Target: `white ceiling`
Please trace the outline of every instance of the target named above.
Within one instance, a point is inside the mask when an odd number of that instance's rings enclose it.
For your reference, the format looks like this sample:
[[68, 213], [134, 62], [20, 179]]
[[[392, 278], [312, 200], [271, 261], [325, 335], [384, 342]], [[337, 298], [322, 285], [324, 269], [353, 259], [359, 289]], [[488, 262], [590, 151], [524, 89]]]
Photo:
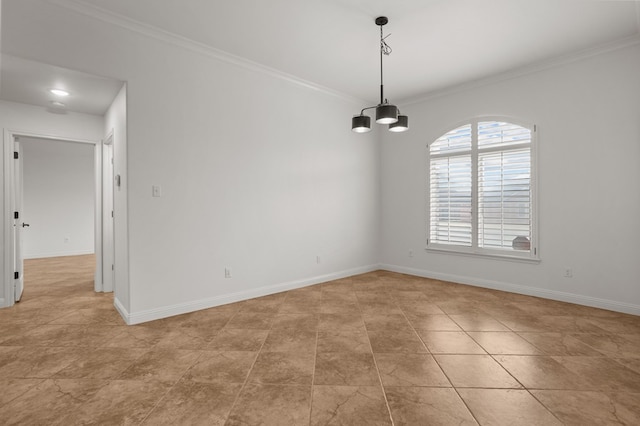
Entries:
[[[225, 1], [203, 0], [54, 0], [55, 4], [80, 6], [95, 11], [94, 16], [108, 16], [110, 21], [125, 20], [129, 27], [138, 25], [167, 32], [249, 60], [356, 98], [377, 102], [379, 79], [379, 29], [373, 20], [382, 14], [390, 19], [384, 31], [392, 34], [387, 40], [394, 52], [384, 62], [386, 96], [392, 101], [420, 96], [494, 75], [550, 61], [640, 36], [640, 7], [637, 1], [554, 0], [241, 0]], [[18, 7], [18, 0], [4, 0], [12, 2], [12, 7]]]
[[[96, 115], [104, 115], [122, 86], [122, 82], [93, 75], [27, 60], [3, 54], [1, 60], [0, 99], [8, 101], [24, 103], [45, 107], [52, 112], [61, 113], [68, 111], [78, 112]], [[71, 94], [64, 98], [53, 95], [48, 91], [53, 88], [65, 89]], [[64, 103], [65, 107], [59, 107], [52, 104], [53, 100]]]

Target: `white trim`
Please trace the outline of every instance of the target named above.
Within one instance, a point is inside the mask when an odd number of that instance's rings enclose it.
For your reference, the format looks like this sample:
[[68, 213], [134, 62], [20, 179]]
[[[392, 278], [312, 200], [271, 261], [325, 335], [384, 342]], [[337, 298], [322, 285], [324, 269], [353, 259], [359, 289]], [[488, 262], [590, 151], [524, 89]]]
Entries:
[[103, 189], [102, 150], [102, 141], [94, 144], [94, 247], [93, 251], [96, 256], [94, 276], [94, 290], [97, 292], [104, 292], [103, 279], [103, 257], [102, 250], [103, 246], [102, 235], [102, 230], [103, 226], [102, 219], [102, 193]]
[[14, 280], [13, 276], [14, 272], [13, 255], [14, 250], [12, 232], [13, 223], [12, 204], [12, 196], [13, 190], [12, 185], [14, 180], [13, 175], [13, 152], [14, 148], [13, 143], [13, 135], [9, 130], [5, 129], [3, 133], [3, 140], [4, 162], [3, 166], [4, 172], [4, 186], [3, 209], [5, 215], [4, 230], [4, 240], [3, 244], [4, 254], [4, 276], [2, 277], [4, 285], [4, 296], [2, 299], [3, 303], [0, 307], [12, 306], [14, 303], [11, 297], [14, 291]]
[[137, 33], [205, 56], [286, 81], [290, 83], [355, 103], [361, 103], [365, 101], [332, 89], [250, 60], [213, 47], [152, 25], [144, 23], [94, 5], [90, 5], [76, 0], [48, 0], [48, 2], [84, 15]]
[[117, 297], [114, 297], [114, 306], [117, 311], [123, 319], [127, 325], [132, 325], [132, 324], [129, 319], [131, 315], [126, 309], [122, 303], [121, 303]]
[[[438, 98], [494, 84], [560, 67], [611, 52], [640, 44], [640, 35], [636, 35], [579, 51], [570, 53], [551, 59], [534, 63], [476, 80], [454, 84], [448, 87], [399, 100], [398, 105], [404, 107], [417, 104]], [[640, 26], [640, 5], [639, 8], [639, 28]]]
[[127, 324], [133, 325], [168, 317], [187, 313], [254, 298], [313, 285], [346, 277], [379, 270], [379, 265], [375, 264], [324, 275], [252, 289], [205, 299], [152, 309], [134, 313], [127, 312], [118, 300], [114, 298], [114, 305]]
[[518, 256], [516, 251], [511, 252], [506, 250], [504, 253], [496, 253], [487, 249], [483, 249], [483, 251], [475, 251], [470, 247], [439, 244], [434, 243], [425, 248], [425, 251], [431, 253], [449, 255], [456, 255], [472, 257], [476, 257], [490, 259], [529, 263], [540, 263], [541, 259], [538, 257], [533, 257], [529, 255], [525, 256]]
[[[426, 193], [425, 209], [426, 239], [427, 243], [425, 250], [435, 252], [511, 260], [521, 260], [527, 262], [541, 262], [538, 235], [539, 235], [538, 226], [539, 222], [537, 181], [538, 177], [537, 160], [538, 144], [537, 125], [512, 116], [490, 115], [479, 115], [461, 121], [439, 134], [436, 139], [426, 144], [426, 166], [425, 171]], [[479, 153], [492, 152], [502, 152], [520, 149], [528, 145], [530, 152], [530, 167], [531, 217], [531, 244], [530, 251], [513, 251], [484, 248], [478, 247], [478, 170], [477, 166]], [[463, 155], [470, 155], [471, 161], [472, 192], [471, 199], [472, 208], [471, 213], [471, 246], [466, 246], [431, 242], [431, 159], [436, 158], [449, 158]], [[478, 148], [478, 123], [487, 121], [504, 122], [522, 127], [530, 130], [531, 135], [529, 144], [507, 146], [498, 146], [490, 148]], [[431, 154], [430, 149], [432, 144], [440, 138], [450, 132], [469, 125], [471, 129], [471, 146], [469, 150], [462, 150], [451, 153], [441, 153]]]
[[[3, 134], [4, 164], [4, 191], [3, 210], [5, 214], [4, 233], [4, 259], [5, 271], [3, 279], [5, 288], [4, 297], [4, 302], [0, 304], [0, 308], [13, 306], [14, 302], [12, 295], [14, 288], [14, 269], [12, 265], [14, 253], [14, 248], [11, 236], [11, 232], [13, 225], [13, 216], [14, 204], [12, 197], [14, 181], [13, 170], [13, 143], [15, 137], [22, 137], [42, 139], [74, 143], [92, 144], [96, 153], [101, 151], [101, 141], [97, 141], [56, 135], [9, 129], [5, 128]], [[96, 271], [102, 269], [101, 247], [94, 247], [96, 254]], [[101, 180], [102, 172], [101, 162], [95, 161], [94, 175]], [[95, 215], [94, 231], [102, 227], [101, 216]], [[98, 282], [94, 275], [94, 287], [96, 291], [102, 288], [102, 281]], [[96, 198], [98, 189], [101, 193], [101, 185], [96, 191]], [[100, 207], [94, 203], [94, 209]]]
[[484, 279], [466, 276], [431, 271], [395, 265], [385, 264], [381, 264], [380, 268], [384, 270], [422, 277], [463, 284], [526, 295], [587, 306], [635, 315], [640, 315], [640, 305], [636, 305], [628, 303], [553, 290]]
[[5, 133], [7, 132], [13, 136], [29, 138], [44, 139], [57, 141], [64, 142], [79, 143], [90, 144], [95, 145], [100, 143], [100, 141], [85, 139], [81, 139], [52, 134], [35, 133], [28, 131], [5, 129]]
[[[102, 144], [100, 161], [102, 167], [100, 179], [100, 211], [95, 213], [100, 215], [101, 219], [101, 228], [98, 233], [100, 238], [100, 243], [102, 263], [102, 269], [100, 272], [101, 292], [113, 292], [115, 285], [115, 273], [114, 222], [114, 162], [113, 164], [114, 157], [113, 153], [114, 149], [114, 129], [112, 128], [108, 133]], [[111, 199], [105, 200], [105, 192], [108, 187]], [[107, 162], [105, 168], [105, 154], [107, 154]], [[110, 221], [109, 227], [104, 225]], [[108, 275], [109, 279], [104, 278]]]
[[[176, 34], [113, 12], [97, 6], [84, 3], [77, 0], [46, 0], [50, 3], [116, 26], [213, 58], [290, 82], [298, 85], [352, 102], [361, 103], [366, 101], [261, 64]], [[432, 99], [496, 83], [558, 67], [634, 45], [640, 44], [640, 2], [636, 1], [636, 11], [639, 34], [581, 50], [577, 52], [570, 52], [554, 58], [537, 62], [475, 80], [463, 82], [429, 92], [401, 99], [398, 105], [405, 107]]]
[[532, 287], [453, 274], [442, 273], [395, 265], [385, 264], [367, 266], [301, 280], [282, 283], [205, 299], [158, 308], [135, 313], [129, 313], [118, 299], [114, 297], [114, 306], [127, 325], [133, 325], [210, 308], [249, 299], [304, 287], [342, 278], [378, 270], [383, 270], [421, 277], [463, 284], [560, 301], [636, 315], [640, 315], [640, 305], [632, 304], [553, 290]]
[[94, 250], [85, 251], [60, 252], [44, 253], [39, 253], [27, 255], [22, 256], [25, 259], [36, 259], [56, 257], [76, 256], [83, 255], [91, 255], [96, 254]]

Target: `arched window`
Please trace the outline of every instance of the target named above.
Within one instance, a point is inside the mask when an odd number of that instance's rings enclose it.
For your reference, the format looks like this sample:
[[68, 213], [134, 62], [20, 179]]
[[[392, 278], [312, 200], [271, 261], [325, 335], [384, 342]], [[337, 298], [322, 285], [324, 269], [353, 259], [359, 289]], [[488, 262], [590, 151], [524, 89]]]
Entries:
[[534, 174], [533, 150], [536, 130], [535, 126], [524, 126], [500, 120], [478, 119], [445, 133], [428, 146], [429, 161], [427, 247], [433, 249], [478, 254], [534, 259], [538, 257], [535, 223]]

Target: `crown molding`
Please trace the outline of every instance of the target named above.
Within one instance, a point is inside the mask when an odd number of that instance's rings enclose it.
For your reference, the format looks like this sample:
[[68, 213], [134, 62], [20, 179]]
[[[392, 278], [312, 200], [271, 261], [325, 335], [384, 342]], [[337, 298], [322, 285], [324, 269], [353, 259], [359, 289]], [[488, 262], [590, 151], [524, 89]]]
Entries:
[[437, 98], [447, 96], [466, 91], [537, 73], [594, 57], [611, 52], [640, 44], [640, 29], [638, 34], [628, 37], [579, 51], [570, 53], [544, 61], [541, 61], [476, 80], [464, 83], [456, 84], [446, 88], [403, 99], [398, 102], [399, 105], [406, 106], [417, 104]]
[[77, 0], [46, 0], [47, 2], [109, 24], [114, 25], [159, 41], [220, 61], [230, 64], [255, 72], [286, 81], [295, 85], [350, 102], [360, 104], [363, 100], [295, 76], [287, 73], [213, 47], [163, 29], [141, 22], [94, 5], [90, 5]]
[[[367, 101], [329, 88], [250, 60], [210, 46], [188, 38], [107, 10], [98, 6], [87, 4], [79, 0], [45, 0], [47, 2], [103, 22], [126, 29], [159, 41], [176, 46], [210, 58], [282, 80], [301, 87], [357, 104], [367, 103]], [[448, 87], [397, 100], [397, 105], [405, 107], [434, 99], [540, 72], [558, 67], [624, 48], [640, 44], [640, 1], [636, 1], [637, 33], [629, 37], [564, 55], [547, 60], [534, 63], [472, 81], [455, 84]]]

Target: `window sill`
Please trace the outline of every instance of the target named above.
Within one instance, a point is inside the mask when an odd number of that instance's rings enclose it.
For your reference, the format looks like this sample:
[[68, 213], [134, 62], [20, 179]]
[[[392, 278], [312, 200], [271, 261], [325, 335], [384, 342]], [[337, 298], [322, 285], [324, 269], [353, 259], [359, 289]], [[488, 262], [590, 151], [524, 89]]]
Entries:
[[506, 254], [487, 253], [468, 251], [464, 251], [432, 246], [424, 248], [426, 252], [441, 254], [447, 254], [478, 258], [483, 258], [495, 260], [500, 260], [524, 263], [537, 264], [541, 262], [540, 257], [525, 257]]

